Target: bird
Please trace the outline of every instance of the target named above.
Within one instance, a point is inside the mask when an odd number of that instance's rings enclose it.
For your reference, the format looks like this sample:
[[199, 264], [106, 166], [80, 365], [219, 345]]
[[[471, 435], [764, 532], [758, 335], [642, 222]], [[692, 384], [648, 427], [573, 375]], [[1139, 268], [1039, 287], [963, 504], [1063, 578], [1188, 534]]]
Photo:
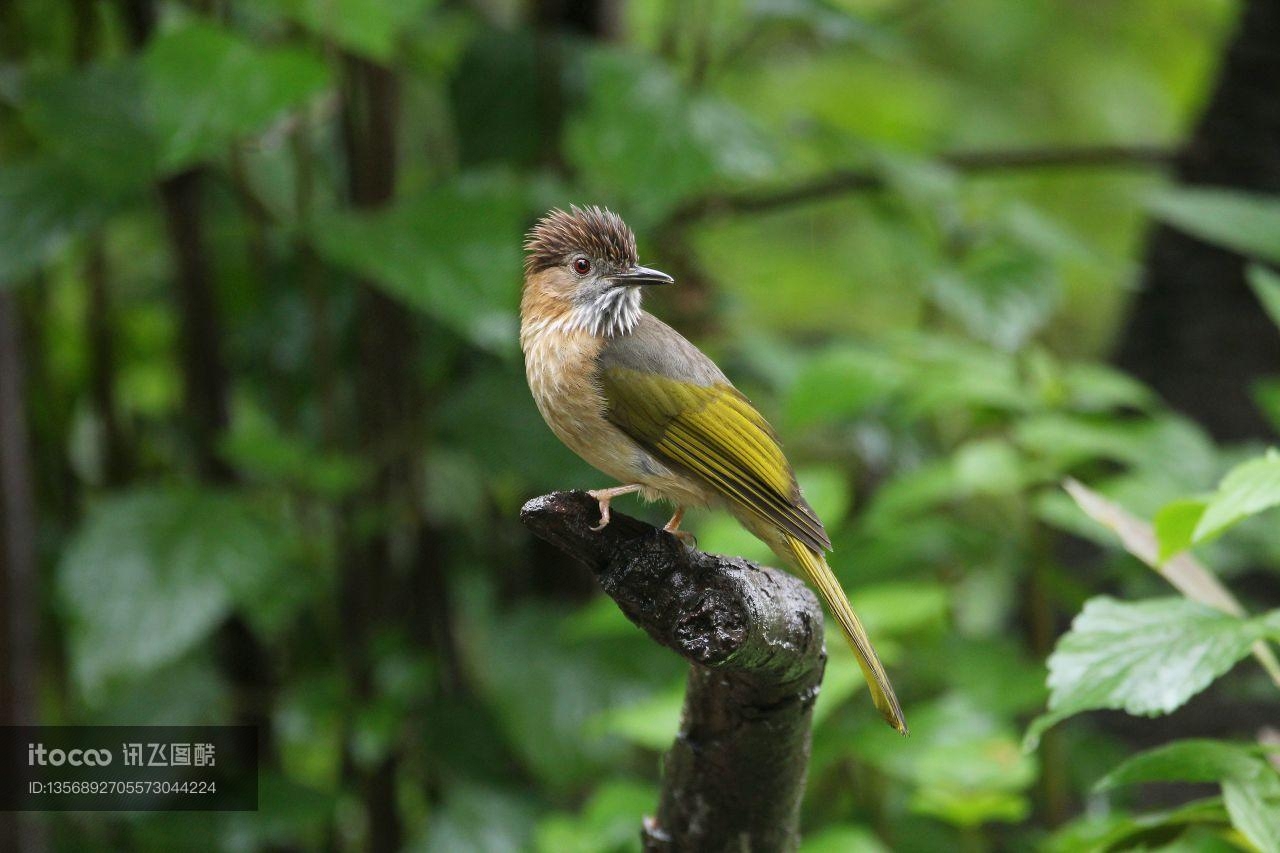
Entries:
[[903, 735], [909, 733], [899, 702], [869, 637], [826, 560], [832, 543], [816, 513], [804, 498], [775, 430], [714, 362], [669, 325], [641, 308], [644, 290], [674, 284], [671, 275], [639, 264], [634, 234], [620, 216], [604, 207], [571, 205], [568, 211], [556, 207], [539, 219], [525, 237], [520, 337], [528, 384], [539, 411], [553, 433], [578, 456], [621, 485], [588, 491], [599, 504], [599, 531], [609, 524], [612, 500], [636, 492], [645, 500], [669, 502], [675, 511], [663, 530], [683, 537], [679, 528], [687, 508], [723, 507], [770, 548], [789, 570], [806, 578], [814, 586], [855, 652], [876, 708], [891, 726]]

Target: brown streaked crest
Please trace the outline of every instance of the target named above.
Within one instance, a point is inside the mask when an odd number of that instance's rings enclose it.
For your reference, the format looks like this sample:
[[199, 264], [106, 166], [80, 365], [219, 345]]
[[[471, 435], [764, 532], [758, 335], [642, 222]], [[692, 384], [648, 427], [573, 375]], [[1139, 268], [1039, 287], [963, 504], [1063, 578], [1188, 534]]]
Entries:
[[575, 205], [567, 212], [557, 208], [549, 212], [530, 230], [525, 243], [525, 274], [529, 275], [565, 262], [574, 252], [583, 252], [594, 258], [606, 261], [620, 268], [626, 268], [636, 264], [638, 256], [633, 232], [617, 214], [598, 206], [579, 207]]

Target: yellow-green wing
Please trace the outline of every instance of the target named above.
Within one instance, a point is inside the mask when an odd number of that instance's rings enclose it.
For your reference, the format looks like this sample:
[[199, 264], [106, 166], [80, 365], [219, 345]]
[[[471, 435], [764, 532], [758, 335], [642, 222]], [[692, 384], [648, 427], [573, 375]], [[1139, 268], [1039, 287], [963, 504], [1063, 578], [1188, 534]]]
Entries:
[[793, 473], [770, 426], [741, 393], [725, 382], [707, 385], [616, 365], [601, 369], [598, 380], [607, 403], [607, 418], [641, 446], [662, 460], [701, 479], [734, 504], [790, 533], [819, 553], [831, 549], [830, 541], [819, 520], [801, 497]]

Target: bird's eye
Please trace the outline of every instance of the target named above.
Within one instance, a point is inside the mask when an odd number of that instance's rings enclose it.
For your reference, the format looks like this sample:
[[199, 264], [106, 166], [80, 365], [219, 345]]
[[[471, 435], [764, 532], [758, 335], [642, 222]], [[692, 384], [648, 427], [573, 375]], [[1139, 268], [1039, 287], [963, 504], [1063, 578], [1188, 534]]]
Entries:
[[578, 257], [573, 260], [572, 265], [574, 271], [580, 275], [587, 275], [591, 270], [591, 263], [586, 257]]

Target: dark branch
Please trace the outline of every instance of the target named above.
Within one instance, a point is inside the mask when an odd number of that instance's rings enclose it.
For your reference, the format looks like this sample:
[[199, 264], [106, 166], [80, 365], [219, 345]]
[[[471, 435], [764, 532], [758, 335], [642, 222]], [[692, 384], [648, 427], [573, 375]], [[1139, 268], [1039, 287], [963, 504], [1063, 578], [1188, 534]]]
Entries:
[[[963, 151], [935, 156], [935, 161], [962, 174], [978, 174], [1056, 168], [1100, 168], [1169, 166], [1178, 158], [1178, 151], [1167, 146], [1151, 145], [1099, 145], [1091, 146], [1015, 150]], [[733, 214], [763, 213], [797, 204], [818, 201], [846, 194], [883, 189], [887, 183], [881, 171], [869, 169], [838, 169], [791, 186], [715, 193], [696, 198], [678, 208], [666, 221], [665, 227], [679, 227], [698, 221]]]
[[624, 613], [658, 642], [692, 663], [680, 732], [664, 763], [663, 787], [657, 817], [646, 821], [644, 839], [646, 850], [791, 850], [798, 844], [798, 815], [809, 755], [811, 715], [825, 665], [822, 612], [816, 598], [801, 581], [781, 571], [691, 549], [670, 534], [617, 512], [603, 532], [592, 531], [599, 518], [597, 502], [583, 492], [560, 492], [531, 500], [522, 510], [521, 520], [537, 535], [587, 565]]

